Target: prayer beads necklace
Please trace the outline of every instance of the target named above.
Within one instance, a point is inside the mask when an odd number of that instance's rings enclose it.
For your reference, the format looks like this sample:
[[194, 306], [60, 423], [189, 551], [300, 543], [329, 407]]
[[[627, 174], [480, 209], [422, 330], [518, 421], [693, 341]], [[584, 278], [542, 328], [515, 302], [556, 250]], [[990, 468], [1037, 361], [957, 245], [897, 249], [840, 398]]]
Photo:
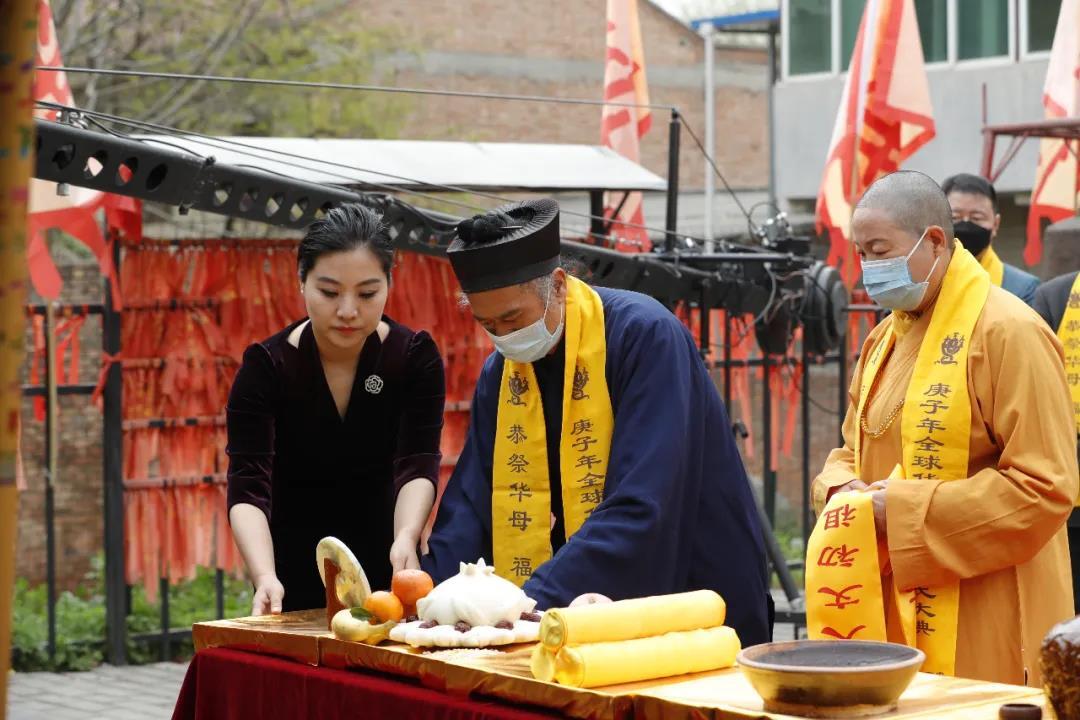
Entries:
[[891, 411], [883, 424], [876, 430], [870, 430], [866, 417], [869, 401], [864, 407], [862, 415], [860, 418], [860, 424], [863, 431], [866, 435], [875, 440], [880, 438], [889, 429], [904, 406], [905, 401], [902, 399]]
[[[898, 416], [904, 405], [906, 398], [902, 398], [892, 409], [881, 426], [876, 430], [871, 430], [866, 417], [869, 409], [870, 401], [878, 385], [883, 374], [884, 367], [888, 360], [887, 357], [882, 363], [881, 367], [870, 389], [860, 417], [860, 427], [865, 434], [872, 439], [878, 439], [884, 435]], [[892, 348], [888, 352], [892, 355]]]

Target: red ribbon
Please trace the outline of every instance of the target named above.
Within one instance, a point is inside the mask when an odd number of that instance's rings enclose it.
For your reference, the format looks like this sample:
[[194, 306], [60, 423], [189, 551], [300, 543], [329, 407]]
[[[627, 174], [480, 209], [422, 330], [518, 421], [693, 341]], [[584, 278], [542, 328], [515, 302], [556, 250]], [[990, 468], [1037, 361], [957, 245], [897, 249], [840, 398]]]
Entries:
[[123, 353], [118, 351], [115, 355], [102, 351], [102, 365], [99, 373], [97, 385], [91, 396], [92, 402], [101, 410], [101, 397], [104, 391], [110, 369], [113, 364], [121, 363], [123, 358]]

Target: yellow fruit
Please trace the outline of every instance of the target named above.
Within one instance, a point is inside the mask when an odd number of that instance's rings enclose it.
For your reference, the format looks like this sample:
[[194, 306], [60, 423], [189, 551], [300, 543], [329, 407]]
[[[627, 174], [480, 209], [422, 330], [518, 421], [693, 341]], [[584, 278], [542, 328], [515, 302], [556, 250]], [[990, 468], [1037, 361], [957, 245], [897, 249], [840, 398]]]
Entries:
[[375, 626], [365, 619], [357, 618], [350, 609], [343, 609], [334, 615], [331, 624], [331, 629], [334, 635], [339, 639], [376, 645], [388, 638], [391, 629], [395, 626], [397, 622], [386, 622]]
[[383, 623], [390, 621], [399, 622], [404, 616], [404, 608], [400, 599], [395, 595], [386, 591], [377, 591], [368, 596], [362, 607]]

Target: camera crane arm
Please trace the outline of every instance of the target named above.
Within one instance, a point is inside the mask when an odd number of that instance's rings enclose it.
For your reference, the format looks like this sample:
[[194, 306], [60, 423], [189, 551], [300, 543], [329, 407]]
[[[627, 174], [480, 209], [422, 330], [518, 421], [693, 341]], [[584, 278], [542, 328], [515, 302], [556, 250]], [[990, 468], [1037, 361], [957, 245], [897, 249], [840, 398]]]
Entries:
[[[315, 183], [246, 166], [226, 165], [167, 145], [84, 128], [68, 123], [37, 119], [35, 178], [177, 206], [184, 212], [192, 209], [300, 230], [337, 204], [359, 202], [381, 211], [397, 249], [443, 257], [460, 218], [433, 210], [418, 208], [388, 194]], [[603, 286], [633, 290], [653, 296], [670, 307], [682, 300], [735, 313], [761, 315], [777, 300], [776, 272], [797, 272], [799, 279], [786, 281], [789, 294], [819, 295], [825, 308], [827, 288], [819, 276], [819, 266], [809, 254], [807, 242], [782, 237], [764, 249], [734, 244], [721, 253], [626, 254], [588, 243], [563, 240], [563, 254], [584, 264], [589, 281]], [[830, 332], [824, 332], [821, 347], [827, 349]], [[812, 282], [800, 279], [809, 272]]]

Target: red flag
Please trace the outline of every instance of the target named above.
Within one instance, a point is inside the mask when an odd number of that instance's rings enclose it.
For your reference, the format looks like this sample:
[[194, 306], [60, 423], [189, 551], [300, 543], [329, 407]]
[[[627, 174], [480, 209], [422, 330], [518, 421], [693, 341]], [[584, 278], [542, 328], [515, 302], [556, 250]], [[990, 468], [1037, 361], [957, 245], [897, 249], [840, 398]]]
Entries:
[[855, 203], [868, 186], [881, 176], [896, 171], [907, 158], [934, 137], [935, 129], [917, 21], [912, 0], [867, 0], [835, 124], [816, 207], [818, 232], [828, 231], [830, 239], [829, 263], [839, 267], [848, 287], [853, 286], [859, 275], [850, 236], [850, 218]]
[[[45, 243], [45, 230], [58, 228], [80, 241], [94, 254], [104, 275], [112, 281], [115, 277], [110, 248], [95, 215], [97, 210], [107, 205], [114, 196], [80, 187], [70, 187], [67, 196], [58, 196], [56, 183], [35, 179], [31, 181], [28, 250], [29, 273], [35, 292], [51, 301], [57, 299], [62, 289], [62, 281]], [[39, 66], [63, 67], [61, 55], [50, 6], [48, 0], [39, 0], [38, 40], [35, 63]], [[34, 99], [74, 107], [74, 98], [65, 73], [52, 71], [38, 71], [34, 79]], [[57, 111], [39, 110], [36, 117], [52, 120], [56, 119]], [[119, 297], [114, 281], [114, 297], [118, 307]]]
[[[1053, 223], [1073, 216], [1078, 208], [1080, 185], [1080, 162], [1076, 159], [1080, 149], [1080, 142], [1057, 139], [1042, 139], [1040, 145], [1039, 161], [1029, 214], [1024, 259], [1029, 266], [1039, 263], [1042, 255], [1043, 222]], [[1044, 87], [1043, 101], [1046, 119], [1054, 119], [1080, 116], [1080, 0], [1062, 0]]]
[[[648, 104], [649, 100], [644, 64], [644, 58], [636, 0], [607, 0], [607, 43], [606, 47], [604, 101], [610, 102]], [[605, 193], [604, 217], [611, 224], [610, 233], [616, 241], [616, 248], [626, 252], [644, 252], [652, 248], [646, 230], [641, 227], [644, 223], [641, 192], [623, 193]], [[601, 143], [634, 162], [639, 162], [639, 140], [651, 127], [651, 112], [647, 107], [604, 106], [602, 110]]]

